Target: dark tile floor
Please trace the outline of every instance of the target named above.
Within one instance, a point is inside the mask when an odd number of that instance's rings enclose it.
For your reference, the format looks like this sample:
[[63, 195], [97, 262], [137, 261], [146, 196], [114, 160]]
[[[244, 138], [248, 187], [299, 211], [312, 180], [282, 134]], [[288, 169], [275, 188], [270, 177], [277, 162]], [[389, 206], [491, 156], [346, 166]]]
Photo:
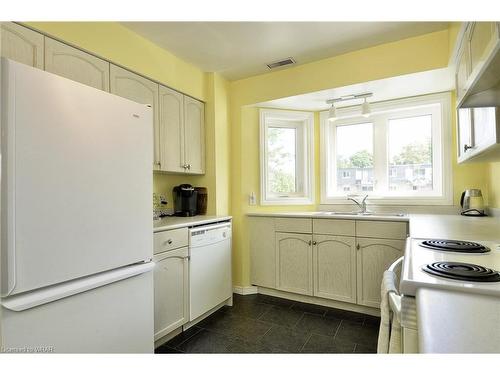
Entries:
[[156, 353], [375, 353], [380, 319], [363, 314], [302, 303], [264, 295], [248, 295], [244, 296], [235, 294], [233, 307], [226, 306], [155, 350]]

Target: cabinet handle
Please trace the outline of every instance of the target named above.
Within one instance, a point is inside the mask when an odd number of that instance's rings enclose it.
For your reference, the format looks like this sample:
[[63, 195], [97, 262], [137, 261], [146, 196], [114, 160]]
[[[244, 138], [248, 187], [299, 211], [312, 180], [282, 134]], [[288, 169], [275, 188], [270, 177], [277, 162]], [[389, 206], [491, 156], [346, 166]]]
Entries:
[[312, 242], [313, 245], [317, 245], [317, 242], [315, 241]]
[[358, 243], [356, 246], [357, 251], [358, 250], [360, 250], [360, 246]]
[[171, 245], [173, 243], [172, 239], [168, 239], [170, 240], [165, 241], [165, 244]]
[[187, 166], [188, 171], [189, 169], [190, 171], [191, 166], [189, 163]]
[[464, 146], [464, 151], [465, 153], [468, 149], [472, 149], [473, 147], [474, 146], [470, 146], [466, 144]]
[[308, 242], [309, 247], [310, 246], [312, 245], [312, 241], [310, 239]]
[[160, 166], [161, 166], [161, 162], [158, 161], [154, 163], [155, 165]]

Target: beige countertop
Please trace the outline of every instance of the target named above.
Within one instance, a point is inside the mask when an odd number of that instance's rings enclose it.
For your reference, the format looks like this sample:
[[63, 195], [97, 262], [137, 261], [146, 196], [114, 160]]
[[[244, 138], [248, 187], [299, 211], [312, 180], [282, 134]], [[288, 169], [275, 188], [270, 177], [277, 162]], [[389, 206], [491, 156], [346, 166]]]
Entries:
[[402, 216], [392, 216], [387, 214], [357, 215], [344, 215], [340, 213], [333, 214], [323, 211], [313, 211], [311, 212], [271, 212], [249, 213], [246, 215], [251, 216], [302, 218], [312, 218], [352, 220], [402, 221], [409, 222], [410, 237], [417, 238], [454, 239], [475, 240], [500, 241], [500, 217], [468, 217], [457, 214], [405, 214]]
[[365, 215], [359, 214], [351, 214], [339, 212], [319, 211], [313, 211], [311, 212], [270, 212], [248, 213], [247, 216], [256, 217], [275, 217], [298, 218], [309, 218], [332, 219], [364, 220], [385, 221], [409, 221], [409, 215], [405, 214], [389, 214], [385, 213]]
[[415, 238], [455, 239], [459, 240], [486, 241], [500, 241], [500, 218], [496, 217], [469, 217], [458, 215], [420, 214], [410, 214], [410, 237]]
[[174, 229], [186, 227], [191, 227], [195, 226], [215, 223], [223, 221], [231, 220], [233, 218], [230, 216], [216, 216], [196, 215], [198, 216], [186, 217], [180, 217], [172, 216], [164, 217], [158, 220], [153, 220], [153, 232], [157, 232]]

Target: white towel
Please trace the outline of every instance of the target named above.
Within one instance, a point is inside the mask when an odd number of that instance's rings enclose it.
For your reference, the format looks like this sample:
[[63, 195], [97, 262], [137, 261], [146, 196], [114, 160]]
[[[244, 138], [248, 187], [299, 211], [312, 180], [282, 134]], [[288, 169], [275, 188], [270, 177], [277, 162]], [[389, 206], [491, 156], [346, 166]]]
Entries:
[[389, 293], [398, 293], [396, 286], [396, 281], [398, 277], [395, 272], [388, 270], [384, 272], [381, 287], [381, 318], [378, 341], [377, 353], [381, 354], [384, 353], [401, 353], [401, 327], [399, 322], [392, 312], [389, 303]]

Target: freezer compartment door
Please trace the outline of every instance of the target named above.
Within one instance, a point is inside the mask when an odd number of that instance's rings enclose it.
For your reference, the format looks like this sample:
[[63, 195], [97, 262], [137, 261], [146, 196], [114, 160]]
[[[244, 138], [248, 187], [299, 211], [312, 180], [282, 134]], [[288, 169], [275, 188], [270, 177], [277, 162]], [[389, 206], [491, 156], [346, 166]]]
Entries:
[[[51, 293], [46, 291], [38, 291], [2, 300], [2, 329], [3, 349], [7, 352], [44, 352], [67, 353], [153, 353], [153, 262], [105, 273], [100, 278], [94, 277], [90, 281], [80, 280], [81, 284], [71, 286], [63, 285], [47, 289], [60, 288]], [[93, 287], [86, 290], [85, 285]]]
[[2, 123], [2, 188], [2, 296], [13, 295], [124, 266], [152, 258], [152, 123], [151, 108], [40, 70], [2, 59], [2, 109], [4, 117]]

